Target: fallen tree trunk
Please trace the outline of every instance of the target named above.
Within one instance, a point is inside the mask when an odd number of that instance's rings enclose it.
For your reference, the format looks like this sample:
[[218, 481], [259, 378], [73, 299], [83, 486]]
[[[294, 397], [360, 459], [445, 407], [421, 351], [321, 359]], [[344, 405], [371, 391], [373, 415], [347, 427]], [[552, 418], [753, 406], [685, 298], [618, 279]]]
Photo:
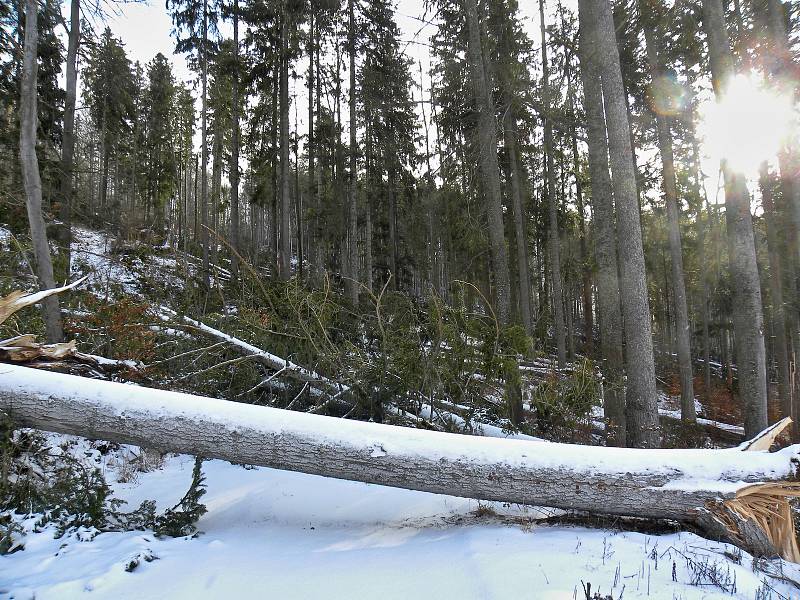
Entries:
[[349, 392], [349, 387], [281, 357], [272, 354], [235, 337], [218, 330], [187, 316], [181, 316], [166, 307], [161, 307], [162, 317], [181, 320], [196, 330], [210, 337], [224, 341], [232, 346], [245, 355], [251, 355], [270, 369], [281, 372], [301, 383], [308, 384], [316, 391], [325, 393], [333, 398], [337, 398]]
[[[648, 518], [664, 518], [693, 523], [721, 533], [749, 550], [757, 547], [754, 537], [766, 538], [773, 546], [758, 546], [760, 554], [778, 553], [794, 560], [800, 558], [793, 535], [787, 537], [787, 495], [797, 494], [794, 487], [800, 446], [792, 446], [776, 452], [729, 450], [641, 450], [475, 437], [330, 418], [134, 386], [40, 371], [4, 364], [0, 368], [0, 409], [19, 425], [224, 460], [343, 479], [471, 498]], [[765, 438], [747, 449], [760, 449], [771, 440]], [[743, 505], [743, 494], [758, 501]]]

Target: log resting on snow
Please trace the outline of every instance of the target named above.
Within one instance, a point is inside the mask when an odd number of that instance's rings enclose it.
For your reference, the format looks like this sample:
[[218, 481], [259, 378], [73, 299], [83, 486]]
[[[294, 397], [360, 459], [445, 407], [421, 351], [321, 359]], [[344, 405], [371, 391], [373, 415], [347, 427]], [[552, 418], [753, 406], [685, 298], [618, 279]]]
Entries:
[[[105, 381], [96, 381], [63, 374], [43, 372], [14, 365], [0, 365], [0, 409], [18, 425], [224, 460], [368, 483], [471, 498], [647, 518], [663, 518], [702, 524], [708, 529], [731, 527], [724, 514], [716, 509], [765, 484], [781, 490], [775, 498], [791, 495], [791, 481], [796, 481], [800, 444], [776, 452], [735, 450], [640, 450], [478, 437], [420, 430], [299, 413]], [[748, 548], [748, 542], [728, 536]], [[783, 556], [793, 551], [777, 549]]]

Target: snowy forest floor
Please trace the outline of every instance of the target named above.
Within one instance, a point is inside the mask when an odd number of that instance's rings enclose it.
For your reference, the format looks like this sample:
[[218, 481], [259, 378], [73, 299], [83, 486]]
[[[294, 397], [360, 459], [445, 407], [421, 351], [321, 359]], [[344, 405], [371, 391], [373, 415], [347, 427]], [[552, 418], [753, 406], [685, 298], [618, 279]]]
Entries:
[[[689, 599], [737, 598], [759, 600], [800, 597], [800, 566], [780, 561], [755, 560], [733, 548], [689, 533], [657, 534], [540, 522], [555, 511], [469, 500], [208, 460], [203, 466], [208, 491], [201, 501], [209, 509], [197, 525], [201, 534], [193, 538], [157, 538], [149, 532], [75, 531], [57, 538], [54, 525], [36, 528], [37, 514], [12, 516], [22, 528], [22, 550], [0, 557], [0, 599], [137, 598], [410, 598], [503, 598], [620, 600], [624, 598]], [[139, 449], [122, 447], [101, 453], [98, 444], [67, 436], [48, 435], [55, 447], [68, 440], [71, 453], [88, 466], [99, 466], [116, 496], [133, 509], [145, 500], [155, 500], [160, 511], [177, 503], [190, 485], [193, 458], [173, 455], [154, 460], [145, 473], [133, 467]], [[74, 258], [77, 274], [93, 273], [88, 287], [103, 297], [116, 287], [136, 296], [163, 285], [181, 286], [180, 278], [165, 279], [164, 272], [176, 269], [177, 261], [171, 256], [111, 258], [109, 235], [76, 227]], [[665, 396], [660, 404], [663, 414], [675, 410], [674, 401]], [[0, 244], [8, 237], [0, 227]]]
[[[115, 599], [186, 598], [515, 598], [552, 599], [585, 598], [583, 582], [600, 598], [711, 599], [721, 598], [764, 599], [798, 598], [800, 591], [789, 580], [800, 581], [800, 566], [778, 561], [754, 561], [731, 546], [709, 541], [690, 533], [655, 535], [610, 529], [538, 524], [535, 520], [552, 513], [525, 507], [509, 506], [259, 468], [247, 468], [218, 461], [204, 462], [208, 493], [202, 498], [209, 511], [198, 523], [198, 537], [158, 539], [148, 532], [97, 533], [82, 531], [57, 539], [51, 527], [33, 533], [34, 516], [19, 519], [27, 531], [23, 539], [25, 550], [0, 558], [0, 598], [47, 600], [82, 597]], [[131, 473], [127, 465], [138, 450], [124, 447], [103, 455], [87, 441], [73, 437], [72, 453], [100, 466], [118, 497], [135, 506], [144, 499], [155, 499], [161, 509], [177, 503], [190, 483], [193, 458], [170, 455], [157, 470]]]

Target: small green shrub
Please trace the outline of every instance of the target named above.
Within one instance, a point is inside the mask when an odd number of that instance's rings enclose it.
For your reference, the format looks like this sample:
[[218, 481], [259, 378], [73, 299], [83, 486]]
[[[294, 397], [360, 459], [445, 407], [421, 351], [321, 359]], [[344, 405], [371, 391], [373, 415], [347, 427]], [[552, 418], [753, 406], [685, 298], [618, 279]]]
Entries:
[[536, 386], [533, 394], [532, 403], [536, 413], [536, 425], [539, 432], [550, 437], [561, 439], [570, 439], [580, 424], [588, 424], [593, 407], [601, 404], [601, 382], [594, 365], [588, 358], [576, 362], [573, 371], [564, 377], [560, 377], [554, 372]]

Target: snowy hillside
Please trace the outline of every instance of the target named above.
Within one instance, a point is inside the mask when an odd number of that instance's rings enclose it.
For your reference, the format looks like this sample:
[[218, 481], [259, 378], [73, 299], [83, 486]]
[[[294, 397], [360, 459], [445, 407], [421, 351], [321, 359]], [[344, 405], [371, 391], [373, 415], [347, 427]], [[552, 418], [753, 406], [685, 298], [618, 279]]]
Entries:
[[[259, 468], [255, 470], [213, 460], [204, 465], [209, 490], [203, 500], [209, 511], [197, 524], [203, 533], [193, 539], [157, 539], [149, 533], [78, 533], [56, 540], [51, 527], [33, 534], [33, 517], [25, 520], [24, 550], [0, 558], [0, 598], [47, 600], [85, 597], [97, 599], [350, 598], [523, 598], [552, 599], [585, 598], [582, 582], [601, 598], [712, 599], [797, 598], [800, 590], [788, 581], [800, 579], [800, 567], [780, 561], [754, 562], [731, 546], [711, 542], [689, 533], [659, 535], [559, 525], [539, 525], [533, 520], [548, 514], [526, 509]], [[156, 499], [162, 508], [177, 502], [191, 482], [192, 457], [172, 456], [156, 471], [135, 474], [131, 482], [113, 484], [116, 494], [134, 506], [145, 499]], [[125, 466], [121, 451], [104, 457], [81, 441], [73, 451], [99, 461], [111, 482]]]

